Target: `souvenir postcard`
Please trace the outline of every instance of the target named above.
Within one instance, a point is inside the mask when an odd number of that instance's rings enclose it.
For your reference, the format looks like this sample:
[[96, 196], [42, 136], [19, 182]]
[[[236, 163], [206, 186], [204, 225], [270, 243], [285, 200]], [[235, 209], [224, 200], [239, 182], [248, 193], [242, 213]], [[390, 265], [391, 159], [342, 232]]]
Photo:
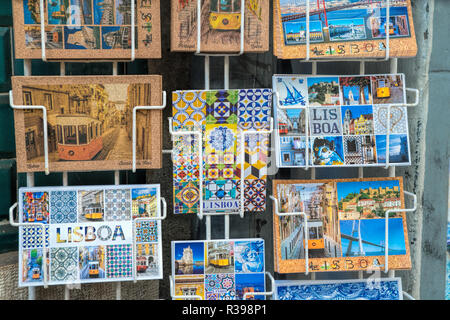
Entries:
[[[162, 104], [162, 76], [134, 75], [130, 76], [66, 76], [12, 77], [14, 105], [45, 106], [47, 116], [48, 154], [50, 171], [131, 170], [133, 157], [133, 108], [137, 106], [157, 106]], [[43, 110], [18, 110], [14, 111], [18, 170], [20, 172], [44, 171], [45, 151], [44, 147]], [[162, 128], [162, 110], [138, 110], [136, 114], [136, 168], [141, 169], [161, 168]]]
[[275, 300], [403, 300], [403, 296], [401, 278], [376, 278], [372, 279], [335, 280], [300, 281], [280, 280], [275, 281]]
[[[243, 42], [244, 52], [265, 52], [269, 50], [269, 0], [201, 0], [201, 8], [198, 8], [198, 0], [171, 0], [171, 51], [181, 51], [194, 52], [199, 48], [201, 53], [208, 52], [228, 52], [235, 53], [240, 52], [241, 46], [241, 24], [243, 24]], [[200, 34], [200, 43], [198, 43], [198, 28], [199, 24], [201, 29]], [[197, 15], [200, 9], [200, 24]], [[242, 16], [242, 9], [244, 12]]]
[[174, 280], [174, 296], [200, 296], [204, 300], [243, 300], [245, 293], [255, 293], [246, 296], [246, 300], [264, 300], [266, 296], [257, 293], [265, 291], [264, 239], [235, 239], [229, 240], [187, 241], [172, 241], [172, 276]]
[[[46, 58], [50, 60], [76, 60], [89, 59], [124, 60], [131, 59], [132, 52], [132, 23], [131, 0], [44, 0], [45, 52]], [[41, 23], [40, 0], [12, 0], [13, 8], [16, 59], [38, 59], [42, 57]], [[160, 4], [160, 0], [135, 0], [135, 58], [161, 58]]]
[[46, 187], [19, 188], [19, 222], [27, 225], [19, 227], [19, 286], [43, 286], [45, 278], [48, 285], [135, 280], [162, 279], [162, 255], [161, 222], [151, 218], [160, 216], [160, 185], [115, 185], [109, 186]]
[[[376, 74], [378, 75], [320, 76], [292, 75], [273, 75], [273, 89], [277, 96], [276, 107], [274, 112], [276, 131], [275, 135], [276, 161], [279, 168], [287, 167], [291, 168], [308, 166], [312, 167], [335, 166], [385, 166], [387, 161], [386, 150], [389, 149], [389, 164], [393, 166], [405, 166], [411, 164], [410, 155], [406, 100], [405, 78], [403, 74]], [[389, 148], [386, 146], [389, 137]], [[388, 119], [390, 129], [388, 134]]]
[[373, 0], [274, 0], [274, 55], [281, 59], [299, 59], [306, 58], [307, 17], [308, 13], [307, 1], [309, 1], [309, 56], [314, 59], [345, 58], [384, 58], [389, 48], [389, 57], [407, 57], [416, 56], [417, 48], [410, 0], [390, 0], [389, 12], [387, 8], [388, 1]]
[[[202, 134], [202, 149], [203, 159], [200, 159], [199, 140], [199, 135], [173, 135], [174, 214], [199, 213], [200, 199], [199, 187], [203, 187], [203, 212], [239, 211], [241, 202], [241, 178], [244, 174], [244, 211], [255, 212], [264, 212], [266, 203], [266, 190], [268, 153], [270, 134], [255, 132], [270, 129], [272, 91], [268, 89], [238, 89], [240, 90], [179, 91], [173, 92], [173, 121], [174, 131], [196, 131]], [[245, 144], [241, 142], [241, 133], [244, 133]], [[203, 179], [200, 179], [200, 165], [203, 171]], [[242, 150], [244, 162], [241, 162]], [[251, 130], [253, 134], [245, 134]], [[244, 150], [240, 148], [244, 144]]]
[[[369, 178], [326, 180], [274, 180], [273, 185], [274, 196], [278, 199], [278, 212], [285, 213], [304, 212], [307, 218], [305, 223], [303, 215], [293, 216], [279, 216], [274, 213], [274, 249], [277, 262], [275, 271], [281, 273], [304, 273], [306, 269], [305, 260], [308, 256], [308, 272], [338, 271], [385, 270], [385, 257], [387, 252], [389, 270], [411, 268], [411, 263], [405, 212], [388, 212], [388, 230], [385, 228], [386, 213], [390, 210], [404, 208], [403, 180], [401, 176], [395, 178]], [[388, 243], [385, 242], [386, 231], [388, 231]]]

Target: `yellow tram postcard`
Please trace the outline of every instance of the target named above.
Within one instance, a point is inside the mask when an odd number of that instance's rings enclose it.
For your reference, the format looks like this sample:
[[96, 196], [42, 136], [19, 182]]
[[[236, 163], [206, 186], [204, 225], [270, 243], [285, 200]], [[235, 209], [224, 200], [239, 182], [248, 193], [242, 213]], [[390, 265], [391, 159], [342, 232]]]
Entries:
[[[133, 126], [133, 111], [136, 106], [162, 106], [162, 77], [154, 75], [115, 76], [13, 77], [13, 104], [25, 108], [14, 112], [18, 169], [19, 172], [36, 172], [45, 170], [45, 156], [48, 155], [49, 171], [131, 170], [133, 160], [133, 134], [135, 134], [135, 148], [136, 168], [141, 169], [161, 168], [162, 128], [162, 110], [136, 110], [135, 122]], [[46, 109], [46, 124], [42, 109], [27, 109], [27, 106], [40, 106]], [[44, 141], [44, 125], [47, 126], [47, 154]]]
[[[337, 271], [375, 270], [384, 271], [386, 267], [386, 254], [388, 258], [387, 269], [411, 269], [411, 263], [405, 213], [397, 211], [404, 208], [403, 177], [393, 178], [373, 178], [322, 180], [274, 180], [273, 186], [274, 194], [278, 201], [278, 215], [274, 213], [274, 229], [275, 271], [281, 273]], [[386, 231], [386, 215], [388, 215], [387, 227]]]
[[[202, 52], [239, 52], [241, 47], [241, 37], [243, 37], [244, 52], [265, 52], [269, 50], [269, 0], [201, 0], [200, 8], [197, 0], [171, 0], [171, 50], [192, 52], [198, 50]], [[198, 31], [200, 26], [200, 34]]]
[[109, 60], [120, 59], [132, 59], [133, 28], [134, 25], [134, 50], [135, 58], [161, 58], [160, 4], [160, 0], [147, 0], [135, 1], [134, 23], [132, 17], [132, 0], [44, 0], [44, 29], [42, 33], [40, 0], [12, 0], [13, 8], [15, 44], [15, 53], [17, 58], [24, 59], [41, 58], [45, 50], [46, 59], [55, 60], [105, 59]]
[[189, 299], [188, 296], [195, 296], [201, 300], [264, 300], [265, 285], [264, 240], [257, 238], [253, 239], [235, 239], [199, 241], [172, 241], [172, 274], [174, 281], [174, 295], [181, 297], [179, 299]]
[[[309, 31], [309, 57], [316, 59], [339, 58], [370, 58], [368, 57], [383, 58], [387, 55], [394, 57], [405, 57], [416, 56], [417, 48], [410, 0], [393, 0], [389, 2], [384, 0], [274, 0], [274, 55], [281, 59], [301, 59], [307, 57], [307, 39]], [[306, 25], [309, 16], [309, 30]]]
[[160, 196], [160, 185], [123, 185], [116, 186], [39, 187], [19, 189], [19, 222], [25, 224], [19, 227], [19, 287], [121, 281], [163, 279], [162, 263], [162, 250], [161, 221], [153, 219], [161, 215]]

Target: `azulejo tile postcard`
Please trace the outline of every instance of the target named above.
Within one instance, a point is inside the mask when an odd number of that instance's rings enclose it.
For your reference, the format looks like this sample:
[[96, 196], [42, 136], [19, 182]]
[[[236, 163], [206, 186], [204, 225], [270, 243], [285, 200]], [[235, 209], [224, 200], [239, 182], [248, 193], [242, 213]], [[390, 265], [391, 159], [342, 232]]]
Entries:
[[[19, 189], [19, 221], [28, 225], [19, 227], [19, 287], [29, 286], [56, 285], [81, 283], [162, 279], [162, 249], [161, 222], [152, 218], [160, 215], [160, 185], [121, 185], [115, 186], [40, 187]], [[111, 215], [109, 204], [112, 200], [117, 208], [115, 215]], [[45, 238], [42, 236], [45, 228]]]
[[[271, 107], [272, 91], [268, 89], [235, 89], [233, 90], [197, 90], [173, 92], [173, 123], [175, 132], [190, 130], [201, 133], [201, 142], [198, 135], [173, 135], [174, 214], [199, 213], [199, 205], [203, 202], [203, 211], [208, 212], [229, 210], [236, 211], [240, 210], [241, 178], [245, 178], [242, 191], [244, 198], [244, 212], [264, 212], [266, 201], [266, 186], [270, 135], [266, 133], [258, 133], [258, 131], [269, 130], [271, 121]], [[203, 199], [200, 199], [200, 188], [202, 188]], [[199, 158], [202, 150], [203, 159]], [[204, 172], [200, 176], [200, 168]], [[241, 134], [245, 135], [243, 142]], [[251, 130], [252, 134], [245, 134]], [[243, 156], [244, 162], [240, 161]]]
[[[273, 89], [277, 97], [277, 101], [274, 115], [276, 127], [275, 136], [276, 161], [279, 168], [337, 166], [347, 167], [356, 166], [385, 166], [388, 159], [391, 166], [403, 166], [411, 164], [407, 116], [405, 78], [403, 74], [377, 74], [379, 75], [337, 76], [281, 75], [273, 75]], [[389, 159], [385, 153], [389, 149]]]
[[[243, 36], [243, 44], [244, 52], [265, 52], [269, 50], [269, 20], [270, 0], [201, 0], [199, 5], [197, 0], [171, 0], [171, 50], [193, 52], [199, 48], [201, 52], [239, 52], [241, 45], [241, 36]], [[197, 43], [199, 28], [200, 26], [200, 43]], [[243, 25], [243, 34], [241, 34], [241, 25]]]
[[[406, 216], [404, 212], [393, 212], [389, 210], [404, 209], [403, 178], [373, 178], [322, 180], [273, 180], [274, 196], [278, 199], [279, 213], [304, 212], [307, 218], [305, 223], [303, 216], [279, 216], [274, 213], [274, 247], [277, 272], [282, 273], [305, 272], [307, 267], [310, 272], [365, 270], [384, 270], [386, 253], [388, 257], [388, 269], [407, 269], [411, 267], [410, 251], [406, 223]], [[388, 214], [388, 231], [386, 227], [386, 214]], [[389, 237], [386, 244], [386, 230]], [[306, 266], [306, 254], [308, 258], [308, 266]]]
[[255, 293], [247, 295], [247, 300], [263, 300], [266, 296], [256, 293], [265, 291], [264, 239], [230, 239], [226, 240], [190, 241], [172, 241], [172, 275], [174, 282], [174, 296], [200, 296], [202, 300], [243, 300], [245, 293]]
[[389, 12], [387, 8], [388, 2], [384, 1], [361, 0], [357, 1], [349, 0], [275, 0], [273, 13], [274, 29], [274, 55], [281, 59], [296, 59], [307, 58], [307, 19], [309, 15], [309, 56], [314, 59], [327, 58], [344, 58], [353, 57], [357, 58], [378, 57], [386, 57], [388, 47], [390, 57], [405, 57], [416, 56], [417, 48], [410, 0], [398, 0], [389, 2]]
[[[106, 59], [110, 60], [119, 59], [131, 59], [132, 53], [132, 22], [131, 0], [44, 0], [44, 19], [45, 53], [46, 58], [56, 60]], [[16, 57], [22, 59], [42, 58], [41, 20], [40, 0], [12, 0], [13, 10]], [[160, 0], [144, 0], [135, 2], [135, 16], [134, 20], [135, 36], [135, 58], [161, 58], [160, 4]]]
[[[162, 104], [162, 76], [145, 75], [127, 76], [116, 77], [112, 76], [20, 77], [12, 77], [14, 105], [43, 106], [46, 110], [48, 132], [47, 136], [49, 171], [65, 171], [128, 170], [132, 168], [133, 154], [132, 150], [133, 140], [133, 108], [137, 106], [156, 106]], [[45, 158], [43, 110], [26, 110], [14, 110], [18, 168], [18, 172], [29, 172], [44, 171]], [[162, 110], [141, 110], [136, 112], [136, 168], [141, 169], [158, 168], [162, 167]], [[109, 201], [108, 210], [113, 207]], [[112, 216], [108, 212], [108, 219]]]
[[347, 280], [325, 280], [309, 281], [279, 280], [275, 281], [275, 300], [403, 300], [403, 296], [401, 278], [377, 278], [371, 279], [369, 278], [364, 280], [357, 279]]

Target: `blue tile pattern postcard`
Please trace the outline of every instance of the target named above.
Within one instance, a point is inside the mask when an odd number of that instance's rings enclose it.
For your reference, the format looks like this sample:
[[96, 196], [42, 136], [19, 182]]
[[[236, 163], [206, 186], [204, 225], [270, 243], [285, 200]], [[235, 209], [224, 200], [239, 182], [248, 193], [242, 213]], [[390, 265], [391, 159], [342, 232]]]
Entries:
[[[340, 166], [338, 167], [385, 166], [387, 162], [394, 166], [405, 166], [411, 163], [410, 156], [405, 83], [403, 74], [380, 74], [376, 75], [334, 76], [273, 75], [273, 90], [276, 97], [274, 117], [275, 121], [276, 164], [280, 168], [319, 167]], [[389, 148], [385, 147], [389, 138]], [[389, 158], [385, 152], [389, 149]], [[389, 126], [390, 130], [385, 129]]]
[[19, 188], [19, 223], [27, 224], [19, 227], [19, 287], [44, 286], [44, 271], [47, 285], [119, 281], [162, 279], [162, 251], [161, 222], [152, 218], [160, 216], [160, 185], [115, 185], [110, 186], [45, 187], [27, 188]]
[[375, 278], [362, 280], [358, 279], [354, 280], [330, 280], [308, 281], [297, 281], [281, 280], [275, 281], [275, 299], [278, 300], [403, 300], [402, 287], [401, 278]]
[[233, 239], [231, 240], [185, 241], [172, 241], [172, 275], [174, 282], [174, 296], [199, 296], [204, 300], [243, 300], [245, 294], [249, 293], [246, 300], [263, 300], [266, 296], [256, 293], [265, 291], [264, 239]]

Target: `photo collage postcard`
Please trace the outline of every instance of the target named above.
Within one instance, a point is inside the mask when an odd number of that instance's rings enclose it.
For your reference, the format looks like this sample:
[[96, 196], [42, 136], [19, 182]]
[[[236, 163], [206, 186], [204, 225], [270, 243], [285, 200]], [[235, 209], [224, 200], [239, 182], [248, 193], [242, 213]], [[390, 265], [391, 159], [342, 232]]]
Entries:
[[[390, 1], [389, 11], [387, 11], [387, 1], [358, 0], [274, 0], [274, 55], [281, 59], [291, 59], [306, 58], [307, 29], [306, 20], [309, 12], [309, 26], [310, 57], [315, 59], [326, 58], [371, 57], [385, 57], [389, 47], [389, 55], [403, 57], [416, 56], [417, 50], [410, 0], [402, 0]], [[387, 42], [387, 36], [389, 36], [389, 46]], [[307, 5], [309, 1], [309, 11]]]
[[[233, 239], [231, 240], [185, 241], [172, 241], [172, 276], [174, 280], [174, 296], [199, 296], [203, 300], [243, 300], [246, 293], [246, 300], [264, 300], [266, 296], [256, 293], [265, 291], [264, 239]], [[182, 298], [188, 300], [190, 298]]]
[[[115, 76], [12, 77], [14, 105], [41, 106], [46, 107], [48, 158], [50, 171], [71, 171], [75, 169], [81, 171], [112, 170], [128, 170], [132, 169], [133, 151], [133, 108], [137, 106], [162, 105], [162, 80], [161, 76], [138, 75], [114, 77]], [[18, 168], [18, 172], [27, 172], [44, 171], [45, 155], [43, 114], [42, 110], [30, 110], [14, 110]], [[145, 110], [136, 112], [136, 169], [162, 168], [162, 110]]]
[[[173, 135], [174, 214], [199, 213], [199, 205], [203, 203], [203, 212], [239, 211], [241, 203], [241, 177], [243, 178], [244, 212], [264, 212], [266, 204], [266, 185], [269, 154], [270, 134], [266, 133], [245, 134], [245, 132], [266, 131], [270, 129], [272, 89], [238, 89], [234, 90], [213, 90], [179, 91], [173, 92], [173, 132], [192, 131], [200, 132], [202, 137], [201, 146], [204, 159], [200, 159], [200, 143], [198, 135]], [[241, 133], [244, 133], [245, 145], [241, 150]], [[203, 198], [200, 202], [200, 187], [203, 187]], [[200, 166], [202, 166], [203, 176], [200, 180]]]
[[[132, 0], [44, 0], [45, 24], [45, 54], [48, 59], [131, 59], [132, 41], [132, 13], [131, 8]], [[13, 6], [16, 53], [17, 58], [41, 58], [42, 50], [40, 0], [12, 0]], [[135, 20], [134, 45], [136, 58], [161, 58], [160, 6], [159, 0], [144, 0], [135, 2]]]
[[[394, 166], [411, 165], [410, 156], [405, 83], [403, 74], [380, 74], [376, 75], [338, 76], [273, 75], [273, 89], [277, 97], [276, 107], [274, 112], [276, 133], [275, 138], [277, 155], [276, 159], [278, 168], [286, 167], [291, 168], [308, 166], [312, 167], [333, 166], [385, 166], [387, 161], [386, 152], [386, 145], [389, 137], [389, 164]], [[389, 122], [389, 134], [387, 128]]]
[[[269, 22], [270, 0], [201, 0], [199, 5], [198, 0], [171, 0], [171, 51], [178, 51], [193, 52], [199, 49], [200, 52], [228, 52], [235, 53], [241, 50], [241, 36], [243, 36], [243, 52], [265, 52], [269, 50]], [[198, 44], [198, 28], [200, 24], [200, 40]], [[201, 15], [199, 20], [197, 14]], [[241, 32], [243, 26], [243, 35]]]
[[41, 187], [31, 188], [19, 188], [19, 221], [27, 225], [19, 227], [19, 286], [43, 286], [45, 281], [49, 285], [120, 281], [162, 279], [162, 247], [161, 222], [152, 218], [161, 216], [160, 197], [160, 185], [126, 185], [120, 186]]
[[[392, 210], [404, 209], [403, 177], [395, 178], [373, 178], [325, 180], [274, 180], [273, 185], [274, 195], [279, 201], [279, 213], [304, 212], [307, 218], [306, 224], [302, 216], [274, 216], [274, 229], [275, 271], [281, 273], [305, 272], [307, 267], [310, 272], [333, 271], [384, 270], [386, 252], [388, 256], [388, 269], [411, 269], [410, 252], [407, 233], [405, 212], [391, 212]], [[388, 214], [388, 239], [386, 244], [386, 214]], [[306, 266], [306, 254], [308, 258], [308, 266]]]
[[278, 300], [403, 300], [403, 296], [401, 278], [383, 278], [369, 279], [362, 280], [358, 279], [350, 280], [321, 280], [309, 281], [281, 280], [275, 281], [275, 299]]

